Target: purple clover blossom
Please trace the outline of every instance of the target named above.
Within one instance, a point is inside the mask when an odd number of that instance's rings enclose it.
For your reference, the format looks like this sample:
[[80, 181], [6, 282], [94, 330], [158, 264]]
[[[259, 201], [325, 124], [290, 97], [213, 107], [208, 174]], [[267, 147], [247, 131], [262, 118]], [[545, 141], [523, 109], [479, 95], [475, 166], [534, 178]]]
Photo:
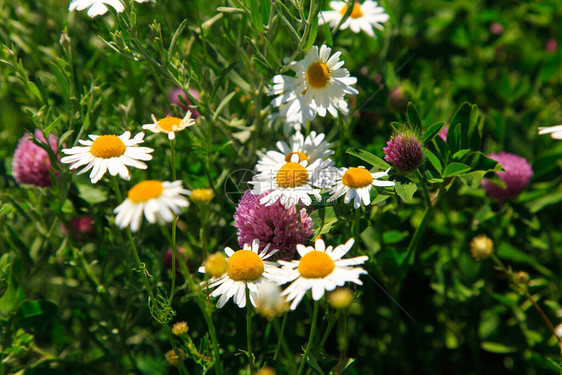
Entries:
[[504, 152], [494, 153], [487, 156], [499, 163], [505, 171], [496, 172], [496, 174], [505, 184], [505, 188], [499, 186], [489, 179], [483, 179], [481, 183], [486, 192], [491, 198], [496, 199], [502, 202], [509, 198], [516, 198], [529, 183], [533, 175], [533, 171], [529, 162], [524, 158], [515, 154]]
[[[181, 96], [185, 101], [189, 105], [194, 104], [190, 102], [185, 93], [181, 88], [176, 88], [169, 93], [169, 99], [170, 103], [179, 107], [184, 111], [183, 116], [189, 111], [191, 112], [191, 118], [196, 119], [200, 117], [200, 113], [193, 109], [187, 108], [179, 98]], [[191, 94], [195, 99], [200, 100], [200, 96], [198, 91], [192, 88], [190, 90]]]
[[[19, 141], [13, 156], [12, 163], [12, 174], [15, 180], [19, 184], [28, 184], [40, 187], [50, 187], [52, 183], [49, 173], [52, 169], [47, 151], [42, 148], [33, 142], [31, 134], [26, 133]], [[58, 146], [58, 140], [53, 134], [49, 134], [49, 144], [52, 150], [56, 153]], [[34, 133], [36, 138], [45, 145], [46, 139], [40, 130], [36, 129]]]
[[248, 190], [242, 196], [237, 207], [234, 217], [235, 222], [234, 226], [239, 230], [238, 235], [238, 240], [240, 247], [246, 243], [250, 243], [257, 238], [260, 240], [260, 252], [267, 244], [271, 244], [270, 249], [279, 249], [279, 252], [273, 257], [277, 259], [291, 260], [295, 254], [297, 244], [302, 244], [314, 234], [312, 219], [309, 217], [305, 208], [300, 209], [300, 221], [294, 205], [286, 209], [279, 201], [269, 207], [259, 203], [260, 199], [267, 194], [254, 195]]
[[385, 154], [384, 159], [395, 167], [398, 171], [403, 172], [411, 171], [417, 169], [422, 164], [424, 156], [422, 144], [418, 136], [414, 131], [408, 129], [404, 131], [400, 131], [391, 137], [390, 141], [387, 142], [387, 146], [383, 150]]

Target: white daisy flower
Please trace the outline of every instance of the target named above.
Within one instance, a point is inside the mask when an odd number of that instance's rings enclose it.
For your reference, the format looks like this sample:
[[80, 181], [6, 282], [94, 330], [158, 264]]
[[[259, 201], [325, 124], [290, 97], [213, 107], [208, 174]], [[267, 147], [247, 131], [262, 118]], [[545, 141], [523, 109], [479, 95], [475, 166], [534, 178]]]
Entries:
[[119, 206], [114, 209], [116, 225], [122, 229], [130, 225], [132, 231], [135, 232], [140, 228], [143, 213], [149, 223], [161, 223], [170, 222], [174, 219], [174, 214], [179, 214], [182, 208], [189, 206], [189, 202], [185, 196], [192, 193], [188, 190], [184, 189], [180, 180], [172, 182], [153, 180], [147, 180], [137, 184], [130, 189], [125, 200]]
[[[73, 11], [76, 10], [81, 11], [88, 8], [87, 14], [91, 18], [101, 15], [105, 14], [108, 10], [107, 4], [108, 5], [115, 9], [119, 13], [124, 10], [124, 6], [122, 2], [118, 0], [72, 0], [69, 6], [69, 11]], [[151, 0], [134, 0], [140, 4]]]
[[341, 259], [351, 248], [355, 242], [353, 238], [345, 243], [334, 248], [330, 246], [326, 248], [324, 241], [320, 239], [315, 242], [315, 247], [301, 245], [297, 245], [297, 250], [301, 258], [290, 262], [280, 260], [284, 277], [283, 282], [293, 282], [281, 294], [287, 297], [287, 301], [292, 301], [290, 309], [294, 311], [308, 290], [312, 290], [312, 298], [317, 301], [323, 296], [325, 291], [332, 291], [338, 286], [342, 286], [348, 281], [362, 286], [359, 276], [367, 273], [363, 268], [351, 267], [368, 261], [368, 256], [361, 256], [353, 258]]
[[[376, 37], [373, 28], [374, 27], [382, 31], [383, 27], [381, 24], [389, 20], [389, 15], [384, 12], [384, 8], [378, 5], [376, 1], [366, 0], [361, 3], [355, 1], [352, 11], [350, 15], [340, 28], [345, 29], [350, 28], [353, 32], [358, 33], [362, 30], [372, 37]], [[329, 23], [332, 28], [337, 27], [347, 10], [347, 6], [345, 1], [330, 1], [330, 6], [332, 10], [321, 12], [319, 19], [319, 24]]]
[[290, 64], [289, 68], [295, 72], [296, 76], [277, 75], [273, 77], [273, 84], [267, 95], [278, 95], [271, 103], [277, 107], [284, 103], [288, 103], [281, 110], [281, 114], [287, 117], [287, 121], [296, 121], [302, 123], [315, 118], [316, 114], [324, 117], [327, 111], [337, 118], [338, 110], [344, 114], [348, 114], [348, 106], [344, 99], [345, 94], [358, 94], [357, 90], [350, 86], [357, 82], [356, 77], [350, 77], [348, 70], [342, 67], [345, 62], [338, 60], [341, 52], [337, 52], [330, 57], [331, 49], [323, 44], [319, 50], [318, 46], [313, 46], [307, 53], [304, 59]]
[[328, 198], [328, 202], [335, 200], [345, 194], [344, 202], [347, 204], [354, 200], [354, 208], [357, 209], [361, 206], [361, 201], [366, 206], [370, 204], [370, 191], [372, 186], [388, 187], [396, 185], [393, 181], [377, 180], [382, 177], [387, 177], [389, 169], [383, 172], [370, 173], [366, 168], [361, 166], [357, 168], [330, 168], [334, 173], [335, 183], [330, 192], [331, 196]]
[[[279, 278], [279, 270], [277, 263], [264, 260], [275, 254], [277, 250], [269, 251], [270, 243], [259, 253], [259, 239], [254, 239], [252, 245], [245, 243], [243, 249], [236, 251], [228, 247], [225, 248], [225, 252], [228, 257], [226, 273], [218, 277], [213, 277], [207, 282], [200, 284], [210, 288], [217, 288], [209, 295], [212, 297], [220, 297], [217, 303], [217, 307], [222, 308], [232, 296], [234, 301], [240, 308], [246, 307], [246, 288], [249, 289], [250, 300], [253, 306], [256, 307], [256, 300], [259, 296], [260, 292], [260, 284], [265, 280], [271, 280], [276, 282]], [[199, 267], [199, 272], [205, 273], [205, 266]]]
[[175, 117], [168, 116], [164, 118], [159, 120], [153, 115], [152, 116], [153, 123], [149, 124], [144, 124], [141, 128], [157, 133], [163, 132], [168, 134], [168, 138], [171, 140], [175, 139], [175, 133], [183, 130], [195, 124], [195, 120], [191, 118], [191, 111], [188, 111], [183, 119]]
[[540, 135], [547, 134], [551, 134], [551, 138], [556, 139], [562, 139], [562, 125], [555, 125], [557, 126], [545, 127], [539, 127], [538, 130], [538, 134]]
[[289, 162], [278, 165], [275, 169], [268, 169], [254, 176], [250, 184], [254, 185], [252, 192], [255, 195], [270, 193], [260, 199], [260, 204], [271, 205], [278, 201], [287, 208], [300, 203], [309, 206], [312, 202], [310, 195], [316, 196], [317, 201], [321, 201], [320, 189], [314, 187], [319, 183], [317, 181], [322, 170], [332, 166], [333, 162], [330, 159], [323, 161], [319, 159], [309, 165], [307, 160], [300, 160], [299, 154], [293, 154]]
[[305, 160], [310, 163], [320, 159], [324, 159], [335, 153], [333, 150], [330, 150], [331, 144], [324, 141], [325, 135], [322, 133], [318, 134], [313, 131], [305, 138], [299, 131], [289, 138], [289, 143], [280, 140], [276, 145], [279, 151], [271, 150], [265, 153], [257, 151], [260, 158], [255, 168], [259, 172], [274, 168], [279, 165], [290, 161], [292, 156], [296, 153], [299, 157], [299, 162]]
[[147, 165], [139, 160], [147, 161], [152, 159], [150, 153], [154, 151], [152, 148], [144, 147], [138, 147], [137, 145], [143, 142], [144, 133], [140, 132], [132, 139], [130, 139], [131, 132], [127, 131], [120, 136], [114, 135], [89, 135], [90, 140], [78, 140], [84, 146], [76, 146], [69, 149], [63, 149], [62, 152], [68, 155], [62, 158], [60, 162], [72, 164], [69, 169], [73, 170], [84, 165], [86, 166], [77, 174], [81, 174], [93, 169], [89, 176], [92, 183], [97, 183], [107, 171], [113, 176], [117, 175], [126, 180], [130, 179], [129, 172], [126, 166], [130, 166], [141, 169], [146, 169]]

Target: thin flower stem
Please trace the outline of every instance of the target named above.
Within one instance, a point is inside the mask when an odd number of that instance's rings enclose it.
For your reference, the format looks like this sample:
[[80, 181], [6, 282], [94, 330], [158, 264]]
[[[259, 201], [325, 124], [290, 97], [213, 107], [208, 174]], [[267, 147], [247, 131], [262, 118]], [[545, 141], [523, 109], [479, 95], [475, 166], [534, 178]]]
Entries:
[[171, 236], [172, 258], [172, 265], [171, 288], [169, 297], [168, 302], [171, 306], [175, 291], [176, 277], [176, 259], [178, 259], [177, 249], [176, 242], [176, 230], [177, 226], [178, 216], [175, 216], [172, 222]]
[[247, 354], [249, 362], [250, 374], [253, 375], [255, 372], [254, 357], [252, 349], [251, 337], [252, 329], [252, 305], [250, 299], [250, 292], [248, 287], [246, 285], [246, 305], [247, 309], [246, 320], [247, 347]]
[[207, 215], [208, 215], [207, 204], [206, 202], [201, 202], [199, 205], [200, 212], [201, 218], [201, 229], [200, 231], [201, 247], [202, 258], [204, 261], [207, 257], [207, 226], [208, 222]]
[[423, 190], [424, 194], [424, 199], [426, 207], [421, 221], [416, 230], [409, 244], [406, 252], [405, 263], [411, 266], [414, 262], [415, 258], [415, 251], [427, 224], [428, 220], [431, 215], [432, 209], [432, 205], [430, 196], [428, 188], [424, 177], [419, 170], [416, 170], [416, 175]]
[[319, 302], [314, 300], [314, 307], [312, 320], [310, 334], [308, 342], [297, 375], [302, 375], [308, 356], [310, 352], [316, 331], [317, 322], [319, 306]]
[[170, 141], [171, 159], [171, 164], [172, 166], [171, 171], [172, 177], [172, 181], [176, 181], [176, 174], [175, 147], [175, 139], [171, 139]]
[[282, 320], [280, 332], [279, 332], [277, 344], [273, 359], [275, 361], [277, 360], [279, 353], [281, 347], [283, 342], [285, 329], [288, 318], [288, 312], [285, 312]]
[[334, 316], [329, 320], [328, 325], [324, 332], [324, 334], [320, 342], [320, 348], [323, 348], [335, 324], [338, 320], [340, 316], [341, 313], [338, 309], [335, 316]]
[[[152, 303], [156, 301], [155, 297], [152, 290], [145, 265], [141, 262], [133, 236], [129, 227], [127, 227], [126, 232], [132, 251], [136, 266], [142, 275], [142, 278], [149, 296], [149, 309], [152, 310]], [[165, 322], [160, 322], [167, 334], [170, 343], [175, 353], [179, 354], [180, 353], [173, 338], [170, 328]], [[116, 177], [112, 179], [113, 185], [112, 183], [115, 192], [120, 201], [122, 201], [122, 195]], [[179, 369], [182, 374], [189, 375], [189, 373], [184, 363], [180, 359], [179, 364]]]
[[359, 208], [355, 210], [355, 218], [354, 231], [355, 241], [359, 242], [360, 238], [360, 219], [361, 214], [360, 212], [361, 210], [360, 206]]
[[494, 262], [498, 265], [510, 280], [517, 288], [529, 301], [537, 311], [548, 328], [551, 332], [557, 339], [562, 351], [562, 337], [558, 336], [554, 327], [542, 309], [528, 291], [527, 286], [521, 286], [521, 284], [513, 273], [497, 256], [496, 254], [492, 254], [492, 258]]

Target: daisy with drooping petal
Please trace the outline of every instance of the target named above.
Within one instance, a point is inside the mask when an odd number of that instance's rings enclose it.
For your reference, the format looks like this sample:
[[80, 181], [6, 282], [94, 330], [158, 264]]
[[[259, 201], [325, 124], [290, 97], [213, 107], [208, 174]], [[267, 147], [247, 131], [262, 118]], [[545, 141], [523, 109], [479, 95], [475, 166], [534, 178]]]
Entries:
[[290, 161], [292, 156], [296, 153], [299, 157], [299, 162], [305, 159], [308, 163], [312, 163], [319, 159], [325, 159], [335, 152], [329, 148], [332, 145], [324, 140], [325, 136], [323, 133], [318, 134], [313, 131], [305, 138], [299, 131], [289, 138], [289, 143], [280, 140], [276, 145], [279, 151], [271, 150], [265, 153], [258, 152], [260, 159], [255, 167], [258, 172], [274, 168], [280, 164]]
[[[376, 1], [366, 0], [361, 3], [355, 2], [350, 15], [345, 22], [341, 25], [340, 29], [345, 29], [350, 28], [353, 32], [358, 33], [362, 30], [372, 37], [376, 37], [373, 28], [374, 27], [382, 31], [383, 27], [381, 24], [389, 20], [389, 15], [384, 12], [384, 8], [378, 5]], [[348, 9], [345, 1], [330, 1], [330, 6], [332, 10], [321, 12], [319, 19], [319, 24], [328, 23], [334, 29], [340, 22]]]
[[168, 134], [168, 138], [171, 140], [175, 139], [175, 133], [183, 130], [195, 124], [195, 121], [191, 117], [191, 111], [187, 111], [185, 116], [183, 119], [175, 117], [169, 116], [159, 120], [153, 115], [152, 116], [153, 124], [144, 124], [141, 128], [157, 133], [163, 132]]
[[562, 125], [555, 125], [557, 126], [543, 127], [539, 127], [538, 130], [538, 134], [540, 135], [547, 134], [551, 134], [551, 138], [556, 139], [562, 139]]
[[[119, 13], [124, 10], [124, 6], [122, 2], [118, 0], [72, 0], [69, 6], [69, 11], [73, 11], [76, 10], [81, 11], [88, 8], [87, 14], [91, 18], [101, 15], [105, 14], [108, 10], [108, 5], [115, 9]], [[140, 4], [151, 0], [134, 0]]]
[[313, 120], [317, 114], [324, 118], [327, 111], [337, 118], [338, 110], [344, 114], [348, 114], [348, 106], [344, 99], [345, 94], [357, 95], [358, 91], [350, 86], [357, 82], [356, 77], [350, 77], [348, 70], [342, 67], [345, 62], [338, 60], [342, 52], [337, 52], [330, 56], [331, 49], [323, 44], [319, 50], [318, 46], [313, 46], [307, 53], [304, 59], [290, 64], [289, 68], [295, 72], [296, 76], [277, 75], [273, 77], [273, 85], [270, 89], [268, 95], [278, 95], [271, 103], [277, 107], [284, 103], [288, 103], [282, 109], [281, 115], [286, 116], [287, 121], [296, 121], [303, 123], [307, 120]]
[[299, 154], [292, 154], [290, 161], [279, 165], [273, 169], [267, 169], [258, 174], [253, 176], [253, 180], [248, 183], [253, 185], [252, 193], [255, 195], [270, 193], [260, 198], [260, 203], [268, 206], [273, 204], [278, 201], [287, 208], [300, 203], [309, 206], [312, 202], [310, 195], [316, 196], [317, 201], [321, 201], [320, 189], [316, 188], [318, 178], [321, 171], [331, 166], [333, 163], [330, 159], [323, 161], [319, 159], [309, 165], [307, 160], [300, 160]]
[[343, 286], [347, 281], [362, 285], [359, 275], [368, 273], [363, 269], [358, 267], [352, 267], [368, 261], [368, 256], [361, 256], [353, 258], [341, 259], [351, 248], [355, 242], [353, 238], [345, 243], [334, 248], [330, 246], [326, 247], [323, 239], [318, 239], [315, 243], [315, 247], [298, 245], [297, 250], [301, 258], [290, 262], [284, 261], [278, 261], [282, 266], [284, 282], [293, 282], [282, 293], [291, 303], [290, 309], [294, 311], [308, 290], [312, 290], [312, 298], [317, 301], [323, 296], [325, 291], [332, 291], [338, 286]]
[[154, 151], [152, 148], [144, 147], [138, 147], [137, 145], [143, 142], [144, 133], [140, 132], [132, 139], [130, 139], [131, 132], [127, 131], [120, 136], [114, 135], [89, 135], [90, 140], [85, 141], [78, 140], [84, 146], [76, 146], [69, 149], [63, 149], [62, 152], [68, 155], [61, 159], [62, 163], [71, 163], [70, 170], [75, 169], [84, 165], [86, 166], [77, 174], [81, 174], [93, 169], [89, 176], [92, 183], [97, 183], [109, 169], [109, 174], [115, 177], [118, 173], [122, 179], [130, 180], [129, 172], [126, 166], [130, 166], [141, 169], [146, 169], [147, 165], [139, 160], [147, 161], [152, 159], [150, 153]]
[[388, 176], [389, 169], [383, 172], [378, 172], [372, 173], [364, 167], [361, 166], [356, 168], [331, 168], [335, 175], [336, 180], [334, 185], [330, 191], [331, 196], [328, 198], [328, 202], [335, 200], [345, 194], [344, 202], [347, 204], [354, 200], [354, 208], [357, 209], [361, 206], [361, 201], [366, 206], [370, 204], [370, 191], [372, 186], [388, 187], [396, 185], [393, 181], [379, 180], [379, 178]]
[[172, 182], [153, 180], [147, 180], [137, 184], [129, 190], [127, 197], [119, 206], [114, 209], [115, 216], [115, 223], [122, 229], [130, 225], [132, 231], [135, 232], [140, 228], [143, 213], [149, 223], [159, 223], [170, 222], [174, 219], [174, 214], [179, 214], [182, 208], [189, 206], [189, 202], [185, 196], [192, 193], [188, 190], [184, 189], [180, 180]]
[[[250, 301], [255, 308], [256, 300], [260, 293], [259, 284], [265, 280], [277, 281], [279, 277], [279, 269], [274, 262], [264, 261], [278, 251], [276, 250], [269, 251], [269, 244], [259, 253], [259, 239], [254, 239], [252, 245], [244, 244], [243, 249], [236, 251], [226, 246], [225, 251], [228, 257], [226, 271], [222, 276], [212, 277], [209, 281], [202, 284], [209, 288], [217, 288], [209, 295], [212, 297], [220, 297], [217, 303], [217, 307], [222, 308], [231, 297], [236, 304], [241, 308], [246, 307], [246, 288], [248, 288], [250, 297]], [[205, 273], [205, 266], [199, 267], [199, 272]]]

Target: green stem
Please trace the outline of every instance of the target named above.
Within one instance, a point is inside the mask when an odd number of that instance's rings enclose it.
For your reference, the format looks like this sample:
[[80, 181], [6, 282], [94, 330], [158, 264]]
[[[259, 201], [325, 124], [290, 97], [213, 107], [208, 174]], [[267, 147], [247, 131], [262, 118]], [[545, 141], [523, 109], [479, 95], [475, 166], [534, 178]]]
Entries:
[[360, 239], [360, 220], [361, 212], [360, 214], [361, 208], [360, 206], [359, 208], [355, 210], [355, 215], [354, 234], [355, 240], [357, 244], [359, 243]]
[[320, 343], [320, 348], [323, 348], [331, 332], [341, 313], [339, 309], [334, 316], [329, 320], [327, 328], [325, 330]]
[[[172, 245], [172, 273], [171, 288], [169, 297], [168, 301], [171, 306], [173, 298], [175, 292], [176, 276], [176, 259], [178, 259], [177, 249], [176, 242], [176, 232], [178, 216], [175, 216], [172, 222], [171, 247]], [[180, 261], [184, 261], [181, 258]]]
[[171, 139], [170, 141], [171, 159], [171, 163], [172, 167], [171, 171], [172, 177], [172, 181], [176, 181], [176, 175], [175, 148], [175, 139]]
[[428, 189], [427, 184], [424, 177], [419, 170], [416, 170], [416, 175], [423, 190], [424, 194], [424, 201], [426, 207], [422, 219], [415, 232], [408, 246], [406, 253], [405, 261], [410, 266], [414, 263], [415, 257], [415, 251], [427, 224], [429, 218], [433, 207], [431, 201], [430, 195]]
[[278, 340], [276, 348], [273, 359], [275, 361], [277, 360], [279, 353], [281, 347], [283, 342], [284, 334], [285, 329], [289, 313], [285, 312], [282, 319], [281, 328], [278, 336]]
[[201, 202], [200, 206], [199, 204], [200, 209], [201, 219], [201, 244], [202, 258], [204, 261], [207, 257], [207, 221], [208, 223], [207, 216], [208, 212], [207, 211], [207, 203], [205, 202]]
[[509, 278], [511, 281], [517, 288], [529, 301], [537, 311], [551, 332], [557, 339], [560, 345], [562, 351], [562, 337], [558, 336], [554, 327], [542, 309], [535, 300], [530, 294], [526, 286], [521, 286], [516, 277], [510, 270], [507, 266], [504, 265], [502, 261], [498, 258], [496, 254], [492, 254], [492, 259], [502, 270]]
[[425, 178], [417, 168], [416, 173], [416, 175], [423, 190], [426, 207], [431, 207], [432, 205], [430, 196]]
[[308, 356], [310, 352], [316, 331], [317, 322], [319, 306], [319, 302], [314, 300], [314, 307], [312, 320], [310, 334], [308, 342], [297, 375], [302, 375], [305, 365]]
[[255, 373], [254, 357], [252, 349], [251, 337], [252, 329], [252, 305], [250, 299], [250, 292], [248, 287], [246, 285], [246, 305], [247, 309], [246, 320], [247, 347], [247, 354], [249, 362], [250, 372], [251, 375]]

